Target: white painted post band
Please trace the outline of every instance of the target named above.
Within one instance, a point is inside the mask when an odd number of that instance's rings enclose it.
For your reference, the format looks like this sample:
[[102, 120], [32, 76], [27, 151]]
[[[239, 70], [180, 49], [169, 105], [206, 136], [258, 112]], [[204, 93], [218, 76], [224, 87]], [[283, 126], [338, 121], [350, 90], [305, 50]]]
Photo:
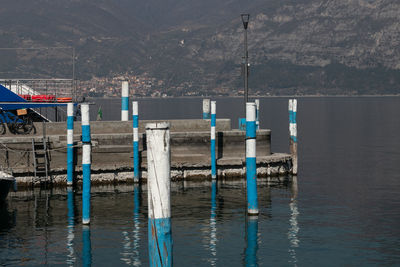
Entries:
[[139, 162], [139, 142], [138, 125], [139, 121], [138, 116], [138, 102], [133, 100], [132, 104], [133, 120], [133, 142], [134, 162], [134, 182], [139, 182], [140, 167]]
[[259, 212], [258, 207], [257, 184], [257, 178], [256, 155], [256, 103], [246, 103], [246, 164], [247, 198], [248, 206], [247, 211], [249, 215], [258, 215]]
[[148, 165], [148, 220], [149, 262], [149, 266], [172, 266], [172, 248], [170, 198], [170, 140], [169, 123], [162, 122], [160, 123], [152, 123], [146, 124], [147, 157]]
[[122, 99], [121, 108], [121, 121], [128, 121], [129, 119], [129, 86], [128, 81], [123, 81], [122, 84], [121, 101]]
[[210, 99], [203, 99], [203, 119], [210, 119]]
[[68, 103], [67, 106], [67, 185], [72, 185], [73, 183], [74, 169], [74, 162], [73, 158], [74, 150], [73, 146], [74, 118], [74, 104], [72, 103]]
[[256, 130], [260, 129], [259, 128], [259, 99], [255, 99], [256, 109]]
[[217, 175], [216, 166], [216, 101], [211, 101], [211, 165], [212, 179], [216, 179]]
[[91, 137], [89, 119], [89, 104], [81, 104], [82, 120], [82, 164], [83, 180], [82, 203], [82, 224], [90, 224], [90, 209], [91, 173]]

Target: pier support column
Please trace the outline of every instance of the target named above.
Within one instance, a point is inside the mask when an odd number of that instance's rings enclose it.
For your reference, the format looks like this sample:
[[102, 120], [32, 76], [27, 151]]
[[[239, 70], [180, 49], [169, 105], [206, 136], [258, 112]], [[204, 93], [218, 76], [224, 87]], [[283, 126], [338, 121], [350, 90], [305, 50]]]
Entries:
[[216, 179], [217, 178], [216, 159], [216, 146], [215, 142], [216, 136], [216, 101], [211, 101], [211, 169], [212, 179]]
[[134, 168], [134, 182], [137, 183], [139, 182], [140, 169], [139, 160], [139, 142], [138, 125], [139, 121], [138, 114], [138, 104], [137, 100], [132, 102], [133, 120], [133, 148]]
[[122, 99], [121, 108], [121, 121], [128, 121], [129, 119], [129, 88], [128, 81], [123, 81], [122, 84], [122, 90], [121, 95]]
[[256, 115], [256, 103], [247, 102], [246, 105], [246, 167], [247, 189], [247, 198], [248, 206], [247, 211], [249, 215], [258, 215], [259, 211], [258, 208], [257, 185], [257, 178], [256, 155], [256, 121], [255, 123]]
[[82, 203], [82, 224], [90, 224], [90, 209], [91, 173], [91, 138], [89, 118], [89, 104], [81, 104], [82, 118], [82, 164], [83, 180]]
[[146, 124], [147, 155], [148, 165], [148, 231], [149, 253], [149, 266], [172, 266], [172, 247], [170, 199], [170, 140], [169, 123], [154, 123]]
[[203, 119], [210, 119], [210, 99], [203, 99]]
[[255, 99], [256, 109], [256, 130], [259, 130], [259, 99]]
[[72, 103], [68, 103], [67, 106], [67, 185], [71, 185], [73, 184], [74, 172], [74, 151], [73, 142], [74, 122], [74, 104]]

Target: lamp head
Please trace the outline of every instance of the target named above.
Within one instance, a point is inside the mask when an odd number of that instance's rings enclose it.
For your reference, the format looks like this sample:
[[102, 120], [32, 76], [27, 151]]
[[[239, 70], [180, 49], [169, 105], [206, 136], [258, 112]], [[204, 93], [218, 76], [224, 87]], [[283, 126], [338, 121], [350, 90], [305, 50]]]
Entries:
[[248, 24], [250, 15], [248, 14], [241, 14], [241, 18], [243, 23], [244, 29], [247, 29], [248, 28]]

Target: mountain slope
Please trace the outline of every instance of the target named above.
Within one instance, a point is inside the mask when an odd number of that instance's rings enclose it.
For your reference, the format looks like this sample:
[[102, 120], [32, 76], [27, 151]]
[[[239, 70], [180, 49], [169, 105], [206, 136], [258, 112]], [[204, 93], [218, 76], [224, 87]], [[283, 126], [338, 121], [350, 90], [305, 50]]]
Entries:
[[[171, 0], [160, 1], [156, 0], [141, 1], [135, 0], [61, 0], [43, 1], [4, 0], [0, 12], [0, 39], [2, 47], [57, 46], [76, 46], [78, 78], [85, 79], [95, 76], [108, 76], [126, 72], [141, 73], [145, 72], [164, 81], [164, 90], [182, 90], [177, 87], [212, 93], [217, 88], [229, 88], [230, 93], [242, 88], [241, 65], [243, 50], [243, 29], [239, 13], [246, 12], [251, 13], [248, 37], [251, 68], [250, 79], [251, 92], [270, 93], [308, 93], [356, 94], [363, 93], [399, 93], [400, 44], [400, 3], [395, 0], [259, 0], [252, 1], [228, 0], [223, 1]], [[45, 77], [70, 75], [70, 52], [34, 53], [30, 56], [25, 52], [0, 51], [4, 63], [0, 67], [0, 76], [18, 72]], [[32, 58], [50, 59], [55, 53], [60, 60], [47, 60], [45, 64], [32, 64]]]

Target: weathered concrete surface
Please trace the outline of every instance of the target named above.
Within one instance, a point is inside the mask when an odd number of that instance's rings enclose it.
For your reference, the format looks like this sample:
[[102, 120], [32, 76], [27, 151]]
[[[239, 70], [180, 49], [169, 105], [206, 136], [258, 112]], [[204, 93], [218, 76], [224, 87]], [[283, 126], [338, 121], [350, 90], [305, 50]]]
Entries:
[[[161, 122], [170, 122], [170, 132], [182, 132], [205, 131], [210, 131], [210, 120], [194, 119], [189, 120], [139, 120], [139, 132], [141, 133], [146, 132], [144, 128], [146, 123]], [[104, 134], [109, 133], [132, 133], [132, 121], [91, 121], [90, 124], [92, 133], [100, 133]], [[45, 127], [46, 135], [66, 135], [67, 125], [66, 127], [66, 122], [56, 122], [46, 123], [34, 122], [35, 130], [29, 136], [43, 136], [43, 127]], [[216, 127], [216, 131], [227, 131], [231, 130], [231, 123], [230, 119], [217, 119]], [[76, 121], [74, 124], [74, 134], [81, 134], [81, 122]], [[7, 134], [3, 136], [9, 136], [18, 137], [18, 135], [10, 134], [7, 128]]]
[[[126, 126], [126, 122], [102, 122], [98, 128], [92, 127], [92, 182], [104, 182], [127, 181], [133, 180], [133, 154], [131, 121]], [[191, 127], [182, 122], [175, 123], [175, 130], [186, 129], [204, 129], [207, 124], [206, 131], [171, 131], [171, 176], [173, 180], [185, 179], [206, 178], [211, 177], [209, 121], [196, 120]], [[32, 139], [41, 140], [41, 136], [2, 136], [0, 140], [0, 165], [12, 170], [20, 183], [31, 183], [33, 174]], [[217, 130], [216, 144], [218, 177], [226, 177], [243, 176], [245, 172], [245, 132], [237, 130]], [[270, 176], [288, 173], [291, 171], [291, 156], [286, 154], [271, 154], [270, 144], [271, 140], [271, 130], [258, 130], [257, 135], [257, 167], [259, 176]], [[62, 132], [61, 135], [47, 135], [50, 149], [51, 167], [54, 183], [66, 183], [66, 123], [49, 123], [46, 128], [47, 132]], [[80, 134], [75, 131], [74, 140], [76, 147], [75, 158], [78, 183], [81, 178], [81, 157]], [[139, 138], [142, 173], [142, 178], [146, 179], [146, 142], [144, 133], [140, 133]], [[221, 128], [230, 128], [230, 120], [228, 125]], [[142, 120], [140, 125], [145, 126]]]

